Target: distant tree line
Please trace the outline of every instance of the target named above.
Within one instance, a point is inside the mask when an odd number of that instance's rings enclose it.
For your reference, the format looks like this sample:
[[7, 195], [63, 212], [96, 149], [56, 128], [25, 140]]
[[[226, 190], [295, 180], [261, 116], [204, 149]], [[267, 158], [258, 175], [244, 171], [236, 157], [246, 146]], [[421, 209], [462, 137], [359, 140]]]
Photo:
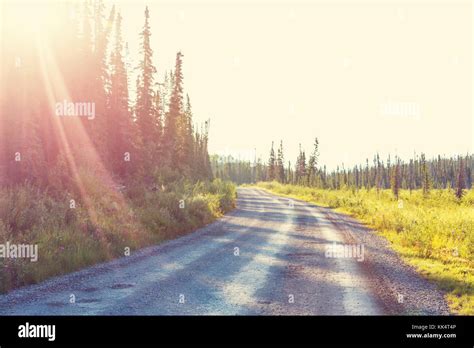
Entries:
[[319, 142], [316, 137], [312, 151], [308, 158], [305, 151], [300, 147], [294, 166], [289, 162], [285, 165], [283, 144], [281, 140], [276, 153], [274, 143], [272, 143], [269, 153], [268, 161], [264, 164], [260, 159], [253, 161], [239, 161], [231, 157], [214, 157], [212, 162], [214, 174], [219, 177], [231, 180], [239, 184], [244, 183], [254, 183], [260, 181], [276, 181], [281, 183], [301, 185], [329, 189], [351, 188], [356, 189], [391, 189], [397, 199], [400, 189], [414, 190], [421, 188], [426, 195], [431, 189], [444, 189], [451, 188], [455, 190], [456, 196], [461, 197], [465, 189], [472, 189], [472, 172], [474, 168], [474, 155], [451, 157], [439, 156], [427, 160], [425, 154], [414, 154], [413, 158], [405, 162], [397, 156], [389, 156], [383, 161], [377, 153], [371, 160], [367, 159], [364, 164], [357, 165], [351, 168], [345, 168], [343, 163], [334, 170], [328, 171], [325, 165], [319, 165]]

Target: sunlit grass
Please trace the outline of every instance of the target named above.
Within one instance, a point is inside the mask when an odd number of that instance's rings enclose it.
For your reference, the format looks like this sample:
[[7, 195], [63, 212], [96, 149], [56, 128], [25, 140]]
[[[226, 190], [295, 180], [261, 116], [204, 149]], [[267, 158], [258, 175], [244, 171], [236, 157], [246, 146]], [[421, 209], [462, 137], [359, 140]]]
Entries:
[[420, 190], [410, 192], [402, 189], [399, 201], [395, 200], [390, 190], [353, 190], [349, 189], [335, 190], [326, 190], [274, 183], [259, 183], [257, 186], [275, 193], [333, 208], [337, 211], [354, 216], [390, 241], [392, 248], [398, 252], [406, 262], [416, 267], [419, 272], [434, 282], [447, 293], [446, 297], [452, 311], [459, 314], [474, 315], [474, 193], [471, 189], [464, 196], [461, 201], [457, 200], [452, 190], [432, 190], [428, 197], [424, 197]]
[[[126, 247], [131, 251], [177, 237], [211, 222], [234, 207], [236, 194], [234, 185], [217, 179], [212, 182], [190, 183], [184, 181], [168, 186], [165, 191], [154, 191], [148, 189], [141, 183], [129, 188], [124, 197], [102, 186], [102, 182], [84, 174], [82, 182], [86, 185], [89, 193], [88, 201], [94, 206], [84, 206], [78, 201], [75, 210], [69, 207], [70, 198], [68, 194], [51, 195], [28, 184], [11, 188], [0, 188], [0, 243], [38, 244], [38, 262], [32, 262], [28, 259], [0, 259], [0, 293], [23, 285], [40, 282], [50, 277], [68, 273], [104, 261], [125, 255]], [[89, 212], [92, 207], [96, 213], [95, 221], [91, 220]], [[184, 201], [184, 206], [180, 207], [180, 200]]]

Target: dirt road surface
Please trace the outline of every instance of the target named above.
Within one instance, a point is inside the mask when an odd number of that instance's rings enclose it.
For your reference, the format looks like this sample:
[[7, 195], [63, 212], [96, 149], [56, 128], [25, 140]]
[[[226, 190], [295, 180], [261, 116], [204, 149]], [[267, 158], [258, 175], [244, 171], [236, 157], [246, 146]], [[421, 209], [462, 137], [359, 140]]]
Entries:
[[304, 202], [281, 197], [253, 188], [239, 188], [237, 208], [219, 220], [184, 237], [138, 251], [129, 256], [30, 286], [18, 289], [0, 297], [0, 315], [318, 315], [449, 314], [448, 308], [441, 292], [400, 260], [383, 239], [354, 220], [331, 210]]

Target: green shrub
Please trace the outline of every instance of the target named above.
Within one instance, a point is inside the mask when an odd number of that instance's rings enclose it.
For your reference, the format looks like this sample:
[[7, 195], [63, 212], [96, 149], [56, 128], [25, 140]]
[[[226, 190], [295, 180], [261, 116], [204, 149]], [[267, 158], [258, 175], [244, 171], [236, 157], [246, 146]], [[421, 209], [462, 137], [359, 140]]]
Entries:
[[[0, 188], [0, 243], [10, 242], [17, 243], [38, 244], [39, 260], [33, 263], [28, 260], [14, 259], [0, 260], [0, 293], [22, 285], [38, 282], [50, 277], [70, 272], [103, 261], [122, 256], [126, 246], [132, 250], [173, 238], [206, 224], [233, 208], [236, 195], [234, 184], [221, 181], [191, 183], [181, 180], [172, 183], [169, 179], [174, 173], [161, 173], [149, 187], [138, 181], [126, 188], [123, 194], [104, 184], [97, 174], [83, 170], [79, 172], [82, 185], [81, 190], [76, 192], [76, 188], [62, 192], [42, 191], [30, 184], [25, 184], [7, 188]], [[69, 209], [69, 202], [72, 197], [76, 202], [76, 209]], [[180, 208], [180, 200], [184, 200], [184, 208]], [[161, 190], [161, 184], [165, 185], [165, 190]]]

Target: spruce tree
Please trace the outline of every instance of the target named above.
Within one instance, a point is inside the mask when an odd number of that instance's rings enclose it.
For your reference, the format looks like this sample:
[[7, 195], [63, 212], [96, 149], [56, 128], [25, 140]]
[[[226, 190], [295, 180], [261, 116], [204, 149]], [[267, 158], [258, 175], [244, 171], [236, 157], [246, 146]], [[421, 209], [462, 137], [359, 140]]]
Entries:
[[313, 186], [316, 184], [316, 177], [317, 169], [319, 154], [319, 142], [317, 137], [316, 136], [315, 140], [313, 153], [310, 156], [308, 163], [308, 185]]
[[300, 184], [305, 184], [307, 180], [306, 175], [307, 175], [306, 168], [306, 157], [305, 152], [301, 149], [301, 144], [299, 144], [299, 154], [297, 158], [296, 164], [295, 177], [297, 183]]
[[464, 193], [465, 185], [465, 170], [463, 158], [459, 158], [459, 165], [457, 178], [456, 189], [456, 197], [460, 200], [462, 197]]
[[206, 120], [204, 124], [204, 128], [202, 136], [202, 152], [201, 152], [203, 159], [204, 166], [202, 167], [204, 168], [203, 177], [204, 180], [211, 180], [213, 179], [208, 148], [209, 131], [210, 125], [210, 120]]
[[392, 167], [391, 180], [391, 186], [394, 196], [397, 200], [399, 199], [400, 183], [400, 161], [397, 157], [396, 160], [396, 164]]
[[424, 153], [421, 154], [420, 163], [422, 178], [422, 185], [423, 195], [426, 196], [429, 194], [430, 188], [430, 176], [428, 167]]
[[182, 131], [184, 139], [183, 144], [183, 159], [186, 165], [186, 169], [190, 171], [189, 176], [194, 168], [194, 160], [193, 156], [194, 150], [194, 139], [193, 120], [193, 116], [191, 104], [190, 100], [189, 95], [186, 95], [186, 104], [185, 111], [183, 115], [183, 127]]
[[285, 183], [285, 177], [284, 160], [283, 147], [283, 143], [281, 140], [280, 145], [280, 146], [277, 153], [276, 170], [276, 175], [277, 181], [282, 182], [280, 183]]
[[112, 167], [122, 176], [124, 175], [130, 162], [125, 161], [125, 153], [129, 153], [131, 158], [135, 155], [132, 150], [132, 146], [131, 139], [133, 135], [131, 132], [132, 124], [132, 119], [129, 110], [128, 78], [123, 56], [123, 45], [121, 33], [121, 16], [118, 12], [115, 24], [115, 44], [111, 59], [111, 87], [109, 100], [110, 102], [109, 116], [108, 121], [111, 126], [109, 132], [109, 152], [112, 157]]
[[167, 157], [166, 159], [169, 166], [174, 169], [179, 169], [182, 164], [180, 161], [182, 161], [184, 156], [183, 151], [183, 145], [184, 141], [183, 136], [183, 122], [182, 122], [184, 113], [183, 98], [183, 86], [182, 63], [182, 56], [181, 52], [177, 52], [176, 58], [174, 76], [174, 82], [167, 114], [166, 115], [163, 137], [163, 148]]
[[275, 158], [274, 145], [273, 140], [272, 143], [268, 163], [267, 181], [271, 181], [275, 180], [276, 176], [276, 162]]
[[110, 79], [107, 69], [107, 52], [110, 29], [111, 22], [114, 16], [115, 10], [113, 6], [106, 25], [104, 25], [104, 6], [103, 1], [98, 0], [94, 3], [93, 10], [93, 19], [94, 27], [92, 64], [89, 68], [90, 72], [88, 75], [91, 82], [88, 93], [91, 99], [95, 104], [95, 118], [93, 123], [87, 122], [88, 128], [97, 150], [103, 158], [110, 158], [110, 154], [106, 138], [110, 130], [111, 125], [109, 122], [109, 111], [107, 103], [107, 88], [110, 84]]
[[154, 92], [153, 88], [154, 82], [154, 76], [156, 69], [152, 61], [153, 52], [150, 45], [151, 32], [149, 22], [149, 11], [147, 6], [145, 12], [145, 21], [144, 26], [140, 34], [141, 39], [140, 52], [142, 57], [139, 66], [139, 73], [137, 91], [137, 99], [135, 109], [135, 116], [147, 154], [145, 157], [147, 161], [152, 161], [158, 140], [158, 135], [156, 125], [156, 113], [154, 99]]

